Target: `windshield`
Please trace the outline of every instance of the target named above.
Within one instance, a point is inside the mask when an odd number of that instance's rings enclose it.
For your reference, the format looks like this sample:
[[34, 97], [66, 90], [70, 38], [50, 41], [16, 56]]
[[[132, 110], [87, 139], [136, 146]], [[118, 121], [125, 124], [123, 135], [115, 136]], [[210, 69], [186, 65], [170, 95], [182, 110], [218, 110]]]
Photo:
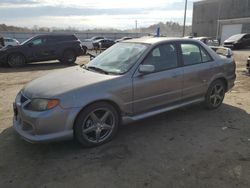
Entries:
[[144, 44], [132, 43], [118, 43], [109, 48], [105, 51], [99, 55], [89, 63], [88, 63], [86, 67], [89, 68], [93, 68], [93, 67], [103, 71], [107, 73], [116, 74], [122, 74], [128, 71], [137, 61], [141, 56], [148, 46]]
[[241, 39], [244, 35], [245, 34], [236, 34], [238, 35], [234, 35], [227, 39], [228, 40], [237, 40]]
[[33, 39], [35, 38], [33, 37], [31, 38], [30, 38], [21, 43], [21, 45], [23, 45], [27, 43]]

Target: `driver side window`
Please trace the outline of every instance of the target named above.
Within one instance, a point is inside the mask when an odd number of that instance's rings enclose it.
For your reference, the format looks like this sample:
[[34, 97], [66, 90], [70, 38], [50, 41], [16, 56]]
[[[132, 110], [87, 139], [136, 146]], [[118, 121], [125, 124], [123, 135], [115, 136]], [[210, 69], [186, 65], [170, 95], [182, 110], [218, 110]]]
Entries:
[[170, 69], [175, 68], [178, 66], [177, 53], [177, 51], [175, 46], [176, 45], [168, 43], [170, 44], [163, 44], [156, 47], [150, 52], [146, 58], [143, 63], [145, 65], [153, 65], [155, 68], [155, 72], [163, 71], [166, 70]]
[[35, 39], [32, 41], [31, 42], [33, 46], [36, 46], [44, 44], [46, 41], [44, 38], [38, 38], [36, 39]]

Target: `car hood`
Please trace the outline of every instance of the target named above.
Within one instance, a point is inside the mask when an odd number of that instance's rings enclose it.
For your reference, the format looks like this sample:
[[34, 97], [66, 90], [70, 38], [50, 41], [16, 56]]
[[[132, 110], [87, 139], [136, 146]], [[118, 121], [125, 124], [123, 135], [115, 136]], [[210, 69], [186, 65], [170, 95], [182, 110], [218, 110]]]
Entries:
[[236, 40], [225, 40], [224, 43], [232, 43], [238, 41]]
[[65, 94], [73, 91], [94, 85], [98, 84], [98, 83], [107, 81], [116, 77], [118, 76], [113, 75], [107, 75], [95, 72], [92, 72], [84, 69], [79, 66], [73, 66], [75, 67], [65, 68], [65, 69], [54, 72], [51, 73], [47, 75], [34, 80], [29, 83], [23, 88], [23, 92], [25, 96], [31, 99], [34, 98], [59, 98]]

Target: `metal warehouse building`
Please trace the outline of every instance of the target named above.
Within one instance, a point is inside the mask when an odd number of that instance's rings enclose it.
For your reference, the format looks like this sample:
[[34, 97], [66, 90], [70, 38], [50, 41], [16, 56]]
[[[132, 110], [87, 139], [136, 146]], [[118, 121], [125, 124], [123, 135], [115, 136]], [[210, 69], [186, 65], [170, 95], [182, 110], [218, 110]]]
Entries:
[[250, 33], [250, 0], [205, 0], [203, 1], [194, 2], [193, 11], [193, 16], [192, 31], [195, 36], [206, 36], [219, 38], [222, 42], [232, 35], [240, 33]]

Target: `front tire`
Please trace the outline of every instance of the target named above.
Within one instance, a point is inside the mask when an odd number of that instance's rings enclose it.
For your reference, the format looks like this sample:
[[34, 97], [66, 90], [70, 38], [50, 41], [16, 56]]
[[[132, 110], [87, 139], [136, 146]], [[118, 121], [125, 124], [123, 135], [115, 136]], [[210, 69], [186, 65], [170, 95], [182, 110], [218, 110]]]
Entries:
[[111, 140], [116, 134], [118, 130], [119, 122], [119, 115], [117, 111], [113, 106], [108, 103], [104, 102], [99, 102], [91, 105], [87, 107], [81, 112], [80, 113], [77, 118], [74, 127], [74, 134], [77, 141], [81, 144], [86, 147], [94, 147], [105, 143]]
[[220, 107], [223, 101], [225, 96], [226, 88], [224, 82], [221, 80], [215, 80], [210, 86], [207, 92], [205, 99], [205, 105], [207, 108], [211, 110], [216, 109]]
[[17, 53], [12, 53], [14, 54], [10, 54], [8, 58], [8, 64], [9, 66], [14, 68], [15, 67], [23, 67], [26, 63], [25, 57], [21, 54]]

